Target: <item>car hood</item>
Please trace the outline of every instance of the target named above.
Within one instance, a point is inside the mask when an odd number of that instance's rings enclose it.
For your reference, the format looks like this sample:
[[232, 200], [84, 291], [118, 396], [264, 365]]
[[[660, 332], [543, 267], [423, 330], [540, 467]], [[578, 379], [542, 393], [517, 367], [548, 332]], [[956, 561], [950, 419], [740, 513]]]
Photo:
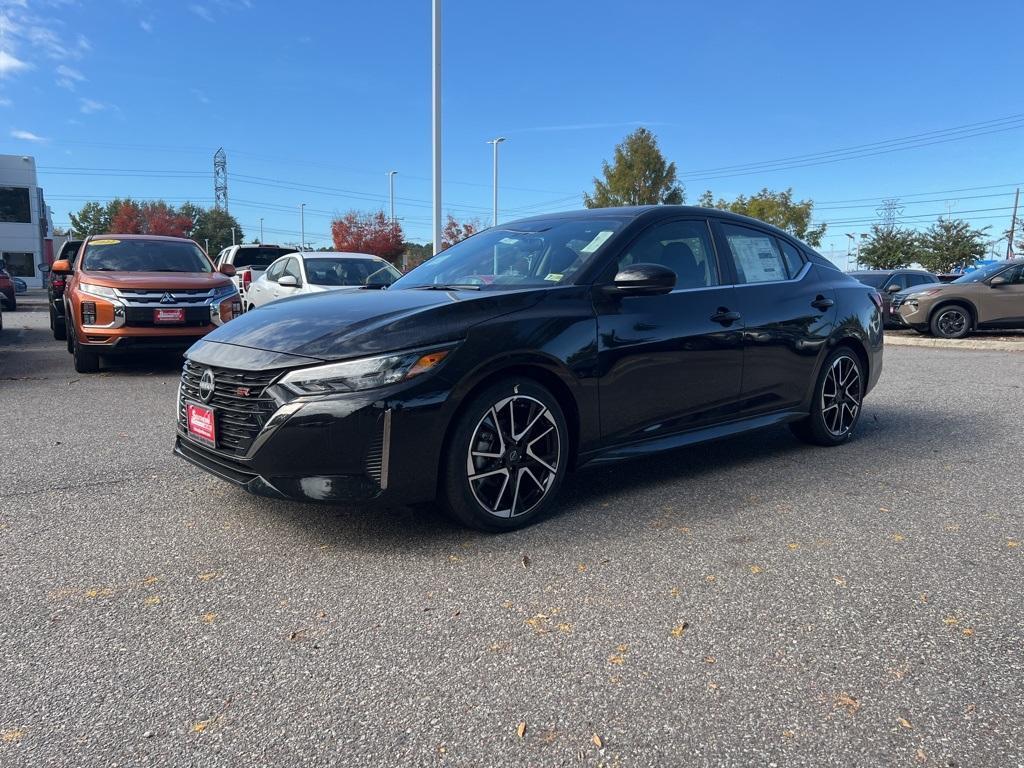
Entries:
[[[903, 290], [893, 295], [898, 296], [905, 297], [925, 291], [939, 291], [944, 292], [952, 288], [951, 284], [933, 283], [927, 283]], [[962, 284], [955, 287], [962, 288]]]
[[163, 290], [170, 289], [204, 289], [232, 285], [231, 280], [224, 274], [217, 272], [204, 273], [126, 272], [86, 271], [80, 271], [82, 281], [111, 288]]
[[[279, 300], [250, 311], [218, 328], [204, 338], [200, 345], [221, 344], [310, 359], [335, 360], [443, 343], [463, 338], [470, 327], [483, 321], [532, 306], [550, 289], [491, 292], [402, 289], [381, 290], [330, 291]], [[203, 356], [208, 358], [213, 350], [205, 350]]]

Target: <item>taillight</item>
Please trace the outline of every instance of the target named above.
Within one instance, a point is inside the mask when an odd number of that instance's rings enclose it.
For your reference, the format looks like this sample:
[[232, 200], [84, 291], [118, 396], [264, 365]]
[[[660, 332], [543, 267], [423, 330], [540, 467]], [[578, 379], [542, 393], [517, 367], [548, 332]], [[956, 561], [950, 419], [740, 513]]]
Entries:
[[54, 279], [53, 283], [53, 287], [57, 289], [63, 289], [65, 286], [65, 282], [63, 278], [57, 278], [59, 279]]
[[252, 282], [252, 274], [251, 270], [246, 269], [241, 272], [241, 281], [243, 289], [247, 290]]
[[876, 291], [870, 291], [870, 297], [872, 301], [879, 310], [883, 310], [883, 302], [882, 297], [880, 293]]
[[83, 325], [96, 325], [96, 306], [95, 302], [82, 302], [81, 307], [82, 319]]

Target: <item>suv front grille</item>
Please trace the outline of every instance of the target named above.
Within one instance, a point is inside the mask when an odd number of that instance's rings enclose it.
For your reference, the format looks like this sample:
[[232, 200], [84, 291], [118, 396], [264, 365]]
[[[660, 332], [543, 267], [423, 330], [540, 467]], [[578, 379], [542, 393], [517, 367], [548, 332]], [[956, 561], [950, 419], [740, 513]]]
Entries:
[[891, 306], [893, 310], [899, 309], [905, 301], [907, 297], [902, 295], [897, 294], [892, 298], [891, 302]]
[[[185, 400], [214, 408], [218, 449], [234, 455], [244, 456], [270, 416], [276, 411], [277, 405], [273, 399], [264, 395], [265, 390], [282, 371], [244, 371], [201, 365], [187, 360], [184, 366], [181, 379], [181, 396], [178, 406], [179, 425], [183, 431], [187, 431]], [[200, 378], [208, 367], [215, 375], [215, 387], [213, 396], [205, 404], [200, 396], [199, 389]]]
[[129, 289], [118, 289], [118, 296], [130, 306], [157, 306], [170, 303], [163, 300], [168, 294], [173, 300], [173, 305], [196, 304], [202, 304], [213, 298], [213, 291], [209, 289], [181, 289], [159, 290], [139, 289], [135, 290]]

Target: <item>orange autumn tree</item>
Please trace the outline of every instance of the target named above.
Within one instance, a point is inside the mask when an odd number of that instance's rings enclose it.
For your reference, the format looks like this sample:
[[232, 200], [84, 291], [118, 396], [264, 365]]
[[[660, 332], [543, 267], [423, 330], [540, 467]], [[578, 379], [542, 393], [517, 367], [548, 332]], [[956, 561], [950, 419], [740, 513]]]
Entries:
[[477, 218], [470, 219], [461, 223], [454, 218], [451, 214], [448, 214], [446, 222], [442, 231], [441, 246], [440, 250], [444, 250], [461, 241], [484, 229], [482, 222]]
[[343, 216], [334, 220], [331, 225], [332, 238], [335, 250], [344, 252], [365, 253], [378, 256], [394, 263], [404, 252], [404, 236], [401, 225], [396, 221], [390, 221], [383, 212], [368, 213], [350, 211]]

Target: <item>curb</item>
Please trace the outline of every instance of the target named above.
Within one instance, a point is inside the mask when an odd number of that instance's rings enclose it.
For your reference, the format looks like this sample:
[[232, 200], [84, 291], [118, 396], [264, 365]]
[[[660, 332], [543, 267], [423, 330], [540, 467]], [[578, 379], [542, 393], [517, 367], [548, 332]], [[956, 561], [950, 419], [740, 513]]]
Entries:
[[924, 347], [953, 350], [1024, 352], [1024, 339], [1020, 342], [979, 339], [968, 339], [954, 340], [930, 338], [914, 338], [899, 336], [886, 335], [884, 344], [895, 346]]

